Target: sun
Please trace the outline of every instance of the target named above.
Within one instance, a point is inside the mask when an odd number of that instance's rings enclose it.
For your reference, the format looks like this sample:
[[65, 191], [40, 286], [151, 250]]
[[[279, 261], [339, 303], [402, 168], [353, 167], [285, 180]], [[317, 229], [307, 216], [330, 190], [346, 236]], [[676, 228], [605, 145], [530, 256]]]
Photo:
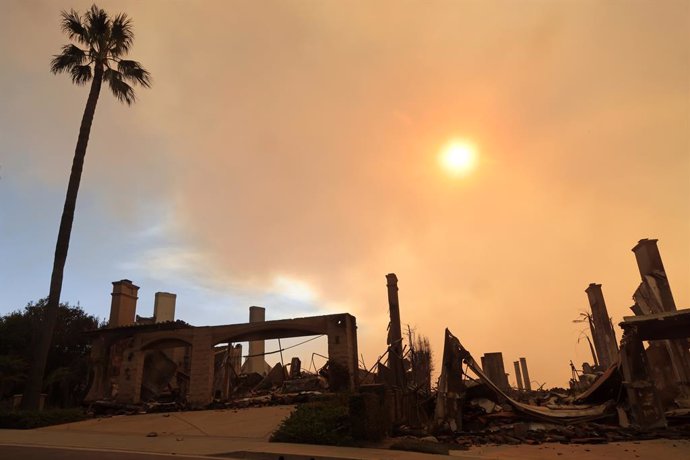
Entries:
[[439, 155], [439, 161], [444, 170], [448, 173], [454, 176], [463, 176], [468, 174], [475, 168], [477, 160], [477, 155], [475, 146], [467, 141], [457, 140], [452, 140], [443, 147]]

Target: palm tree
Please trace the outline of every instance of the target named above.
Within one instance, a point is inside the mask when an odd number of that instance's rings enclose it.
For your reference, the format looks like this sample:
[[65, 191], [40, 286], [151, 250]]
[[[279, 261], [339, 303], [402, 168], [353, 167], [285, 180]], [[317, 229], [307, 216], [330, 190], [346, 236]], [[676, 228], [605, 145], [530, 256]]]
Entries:
[[130, 106], [136, 99], [132, 84], [150, 88], [150, 74], [136, 61], [123, 59], [129, 52], [134, 38], [131, 21], [124, 13], [111, 18], [102, 8], [92, 5], [82, 18], [75, 10], [61, 12], [61, 28], [74, 43], [63, 46], [61, 53], [55, 56], [51, 63], [51, 70], [54, 74], [69, 73], [74, 84], [83, 85], [92, 81], [81, 123], [57, 239], [48, 300], [34, 359], [27, 382], [21, 408], [34, 410], [38, 408], [39, 400], [48, 353], [50, 349], [61, 293], [64, 268], [67, 256], [77, 197], [92, 122], [103, 81], [107, 82], [115, 97]]

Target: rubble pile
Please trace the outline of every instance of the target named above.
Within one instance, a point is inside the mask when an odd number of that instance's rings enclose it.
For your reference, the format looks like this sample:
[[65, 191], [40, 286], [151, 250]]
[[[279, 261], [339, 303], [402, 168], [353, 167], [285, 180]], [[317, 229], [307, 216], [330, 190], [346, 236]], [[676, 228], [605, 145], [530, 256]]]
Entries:
[[[588, 322], [592, 340], [588, 338], [593, 364], [583, 363], [581, 371], [570, 362], [572, 376], [569, 389], [555, 388], [547, 390], [531, 379], [525, 356], [513, 361], [515, 386], [509, 380], [502, 352], [487, 352], [476, 361], [466, 347], [446, 328], [439, 380], [434, 389], [431, 384], [431, 353], [427, 338], [416, 336], [408, 325], [406, 346], [403, 342], [397, 276], [393, 273], [386, 275], [390, 320], [387, 330], [387, 349], [370, 369], [358, 369], [355, 317], [345, 314], [265, 322], [263, 307], [250, 307], [250, 323], [201, 329], [173, 322], [101, 329], [92, 349], [95, 362], [109, 365], [98, 371], [91, 393], [112, 398], [92, 401], [90, 409], [95, 415], [170, 411], [203, 408], [238, 408], [301, 403], [324, 398], [324, 393], [350, 390], [348, 415], [354, 438], [372, 441], [388, 435], [462, 447], [483, 444], [599, 443], [660, 438], [690, 438], [690, 309], [677, 310], [655, 241], [643, 239], [633, 248], [642, 280], [633, 295], [635, 316], [627, 317], [619, 324], [623, 332], [620, 342], [608, 313], [600, 284], [591, 283], [586, 290], [591, 310], [575, 322]], [[329, 356], [325, 365], [314, 373], [302, 370], [298, 357], [283, 364], [283, 351], [293, 347], [279, 348], [281, 363], [269, 367], [263, 343], [265, 337], [297, 337], [301, 334], [328, 336]], [[239, 343], [216, 346], [228, 337], [249, 338], [249, 353], [242, 365], [242, 347]], [[210, 353], [201, 346], [190, 346], [195, 341], [212, 346]], [[124, 280], [117, 287], [136, 288]], [[169, 349], [158, 350], [154, 345], [169, 345]], [[108, 390], [108, 377], [113, 384]]]
[[258, 373], [244, 373], [237, 376], [232, 380], [233, 390], [229, 399], [222, 399], [219, 394], [207, 407], [192, 407], [176, 392], [164, 391], [146, 401], [139, 404], [131, 404], [119, 403], [113, 400], [100, 400], [92, 402], [88, 406], [87, 411], [95, 416], [120, 415], [131, 415], [147, 413], [168, 412], [201, 409], [241, 408], [300, 404], [321, 398], [329, 389], [328, 362], [316, 375], [306, 371], [294, 372], [287, 372], [287, 368], [278, 363], [264, 376]]
[[437, 442], [457, 445], [461, 448], [491, 444], [518, 444], [537, 445], [545, 443], [580, 444], [602, 444], [612, 442], [637, 441], [663, 438], [668, 439], [688, 439], [690, 435], [690, 425], [686, 424], [652, 431], [646, 431], [629, 428], [622, 428], [616, 425], [592, 422], [573, 425], [562, 425], [538, 422], [522, 422], [508, 423], [504, 421], [497, 423], [489, 422], [481, 425], [481, 429], [469, 430], [453, 434], [439, 434], [432, 436], [404, 426], [396, 430], [396, 436], [403, 438]]
[[[620, 412], [615, 409], [616, 405], [612, 400], [603, 406], [609, 408], [595, 421], [578, 421], [571, 423], [562, 423], [540, 420], [535, 416], [514, 409], [508, 400], [493, 392], [487, 383], [464, 379], [465, 392], [459, 399], [457, 426], [453, 430], [448, 423], [432, 426], [413, 427], [409, 425], [402, 425], [393, 430], [397, 438], [453, 445], [460, 449], [489, 444], [519, 444], [538, 445], [544, 443], [583, 444], [600, 444], [612, 442], [637, 441], [662, 438], [669, 439], [690, 439], [690, 409], [678, 409], [667, 412], [668, 427], [648, 430], [629, 425], [621, 426]], [[575, 403], [580, 396], [562, 391], [545, 391], [523, 392], [513, 391], [510, 399], [518, 399], [535, 407], [542, 407], [555, 411], [578, 411], [591, 409], [591, 405]]]
[[593, 443], [660, 438], [689, 438], [690, 432], [690, 309], [677, 310], [655, 240], [642, 239], [633, 247], [642, 281], [633, 296], [635, 303], [631, 308], [636, 316], [624, 318], [620, 325], [624, 333], [619, 345], [607, 310], [600, 284], [591, 283], [586, 290], [591, 310], [576, 322], [588, 322], [593, 341], [588, 338], [594, 365], [584, 364], [580, 372], [570, 363], [573, 374], [569, 389], [533, 390], [525, 358], [514, 361], [516, 388], [510, 385], [501, 352], [484, 353], [479, 364], [455, 336], [446, 328], [441, 371], [431, 410], [426, 406], [410, 404], [414, 400], [404, 374], [394, 372], [403, 362], [400, 350], [395, 348], [400, 328], [397, 276], [387, 275], [390, 311], [388, 365], [379, 365], [380, 379], [388, 388], [395, 434], [420, 440], [468, 446], [487, 443], [506, 444], [537, 444], [546, 442]]

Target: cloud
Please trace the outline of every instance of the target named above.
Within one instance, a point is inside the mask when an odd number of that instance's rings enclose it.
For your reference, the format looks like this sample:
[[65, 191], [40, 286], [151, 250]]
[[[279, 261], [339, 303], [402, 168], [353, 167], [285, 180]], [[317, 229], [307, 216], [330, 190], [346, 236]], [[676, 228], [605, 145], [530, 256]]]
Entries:
[[[103, 93], [96, 116], [81, 193], [92, 198], [90, 212], [78, 215], [82, 226], [106, 241], [108, 250], [116, 252], [118, 238], [125, 238], [138, 250], [117, 267], [147, 288], [179, 292], [179, 317], [206, 325], [245, 320], [247, 305], [264, 305], [271, 318], [349, 311], [357, 316], [360, 349], [370, 363], [384, 350], [387, 315], [385, 273], [398, 273], [403, 321], [429, 337], [440, 359], [443, 328], [448, 327], [475, 353], [503, 350], [506, 361], [527, 355], [534, 378], [564, 386], [579, 330], [570, 322], [587, 303], [583, 290], [591, 281], [602, 282], [613, 322], [624, 316], [638, 279], [630, 249], [640, 237], [659, 237], [670, 281], [689, 279], [690, 193], [686, 95], [689, 90], [690, 45], [686, 39], [687, 11], [679, 4], [537, 3], [516, 11], [499, 2], [433, 2], [423, 9], [411, 5], [284, 2], [271, 6], [254, 3], [180, 3], [135, 2], [103, 5], [111, 11], [126, 10], [135, 20], [137, 38], [133, 56], [153, 72], [154, 85], [133, 108], [121, 107]], [[49, 56], [62, 43], [53, 6], [45, 2], [32, 39], [17, 50], [5, 43], [0, 52], [12, 55], [13, 71], [0, 76], [14, 110], [0, 107], [4, 143], [20, 153], [2, 172], [63, 189], [85, 92], [47, 74], [44, 61], [27, 60], [31, 55]], [[478, 145], [481, 160], [475, 174], [457, 182], [437, 169], [437, 149], [453, 137], [467, 137]], [[680, 305], [690, 297], [687, 284], [676, 282], [673, 289]], [[12, 10], [18, 25], [36, 19], [24, 9]], [[106, 266], [112, 256], [94, 250], [92, 259]]]
[[313, 303], [317, 298], [317, 296], [313, 289], [305, 282], [296, 279], [281, 275], [276, 275], [273, 280], [273, 289], [278, 293], [286, 297], [297, 301]]
[[[185, 235], [215, 256], [214, 269], [234, 279], [254, 280], [253, 288], [295, 293], [277, 286], [272, 276], [286, 274], [308, 284], [322, 310], [341, 304], [358, 317], [361, 348], [370, 358], [384, 349], [387, 312], [384, 274], [394, 271], [400, 276], [402, 318], [430, 336], [439, 356], [443, 326], [451, 327], [476, 354], [503, 349], [506, 360], [528, 355], [537, 378], [563, 386], [577, 332], [570, 321], [587, 304], [582, 289], [594, 278], [606, 283], [613, 317], [625, 314], [625, 301], [635, 287], [634, 264], [627, 252], [637, 239], [652, 233], [673, 245], [688, 247], [688, 242], [668, 211], [653, 225], [636, 229], [634, 211], [655, 208], [654, 192], [689, 211], [669, 189], [620, 192], [621, 183], [633, 189], [637, 170], [659, 182], [672, 173], [650, 161], [637, 145], [650, 135], [668, 145], [667, 162], [688, 166], [682, 152], [688, 136], [681, 130], [669, 132], [648, 114], [669, 109], [669, 97], [688, 85], [675, 77], [687, 76], [687, 67], [653, 51], [668, 45], [642, 13], [621, 20], [617, 8], [594, 8], [606, 21], [589, 24], [589, 12], [554, 6], [517, 15], [495, 10], [491, 24], [474, 8], [433, 8], [423, 13], [399, 7], [388, 21], [378, 20], [378, 9], [344, 11], [336, 5], [307, 13], [286, 6], [283, 21], [267, 10], [245, 12], [251, 27], [239, 25], [220, 40], [207, 40], [220, 58], [212, 73], [204, 74], [204, 84], [213, 91], [180, 96], [179, 103], [201, 118], [189, 121], [202, 136], [194, 137], [196, 155], [178, 152], [185, 169], [177, 184], [185, 191], [177, 204]], [[463, 182], [451, 181], [436, 169], [436, 152], [448, 139], [461, 134], [477, 142], [483, 161], [476, 175]], [[629, 51], [625, 39], [634, 29], [647, 44], [642, 61]], [[678, 127], [688, 114], [676, 105], [670, 117]], [[185, 74], [186, 87], [199, 86], [198, 76]], [[653, 82], [656, 75], [671, 83], [666, 89]], [[639, 98], [649, 90], [655, 95], [640, 105]], [[524, 335], [538, 327], [533, 339]]]

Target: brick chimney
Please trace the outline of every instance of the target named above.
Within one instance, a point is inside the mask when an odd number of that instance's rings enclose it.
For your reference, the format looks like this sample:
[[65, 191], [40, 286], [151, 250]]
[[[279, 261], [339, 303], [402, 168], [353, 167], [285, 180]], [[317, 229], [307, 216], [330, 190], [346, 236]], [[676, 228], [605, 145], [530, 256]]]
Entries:
[[176, 294], [165, 292], [155, 292], [154, 309], [154, 320], [156, 323], [174, 321], [175, 319]]
[[108, 327], [112, 328], [117, 327], [134, 324], [136, 311], [137, 296], [139, 287], [135, 285], [129, 280], [124, 279], [119, 281], [113, 282], [113, 286], [110, 316]]

